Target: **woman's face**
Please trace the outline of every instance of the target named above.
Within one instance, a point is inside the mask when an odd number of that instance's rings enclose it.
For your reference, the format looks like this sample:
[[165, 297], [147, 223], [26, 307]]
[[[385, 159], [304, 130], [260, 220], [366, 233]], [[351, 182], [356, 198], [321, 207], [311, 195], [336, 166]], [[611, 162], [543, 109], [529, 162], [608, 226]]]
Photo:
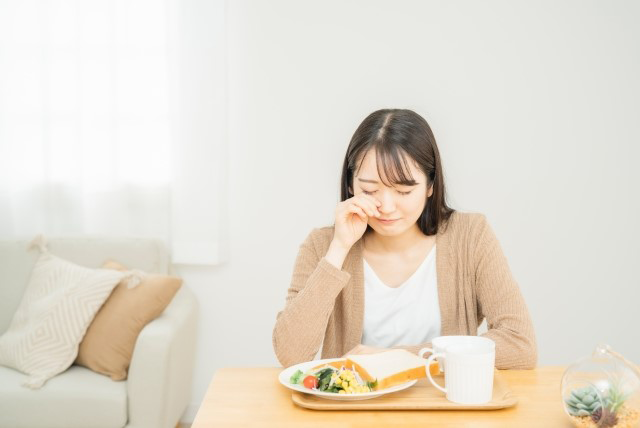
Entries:
[[369, 150], [365, 155], [360, 167], [354, 176], [353, 185], [354, 195], [364, 193], [373, 197], [380, 201], [381, 205], [378, 209], [382, 215], [378, 218], [369, 216], [368, 223], [375, 232], [385, 236], [397, 236], [416, 226], [417, 222], [425, 206], [427, 198], [431, 196], [433, 191], [432, 187], [427, 188], [427, 178], [411, 158], [407, 158], [409, 171], [416, 183], [412, 185], [396, 184], [388, 187], [385, 183], [391, 184], [388, 179], [379, 176], [376, 160], [376, 154], [374, 150]]

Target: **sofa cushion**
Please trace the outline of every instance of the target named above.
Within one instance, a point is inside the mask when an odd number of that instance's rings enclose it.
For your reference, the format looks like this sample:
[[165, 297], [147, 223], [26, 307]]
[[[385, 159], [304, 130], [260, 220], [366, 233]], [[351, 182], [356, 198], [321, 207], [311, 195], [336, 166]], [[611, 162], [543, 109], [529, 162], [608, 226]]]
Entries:
[[10, 367], [30, 375], [23, 384], [31, 388], [40, 388], [47, 380], [68, 368], [76, 358], [79, 344], [95, 314], [115, 287], [127, 274], [107, 269], [91, 269], [80, 266], [57, 257], [47, 251], [42, 241], [38, 243], [42, 252], [31, 275], [26, 291], [8, 329], [0, 338], [0, 364]]
[[[182, 284], [182, 279], [171, 276], [152, 274], [145, 274], [140, 283], [134, 288], [128, 288], [126, 280], [121, 282], [114, 290], [105, 303], [96, 315], [80, 345], [76, 363], [89, 368], [95, 371], [109, 376], [114, 380], [123, 380], [127, 378], [127, 373], [131, 360], [137, 338], [142, 329], [151, 321], [161, 315], [171, 301]], [[112, 269], [125, 272], [127, 268], [117, 262], [109, 261], [102, 268]]]
[[127, 422], [127, 397], [126, 382], [115, 382], [105, 376], [96, 373], [88, 369], [74, 365], [64, 372], [49, 380], [45, 386], [38, 390], [32, 390], [19, 386], [26, 379], [26, 375], [12, 369], [0, 366], [0, 426], [16, 428], [26, 427], [35, 428], [41, 427], [45, 428], [107, 428], [124, 427]]
[[28, 241], [0, 241], [0, 334], [8, 329], [12, 318], [19, 305], [28, 283], [29, 277], [35, 265], [39, 255], [36, 251], [27, 251], [28, 245]]
[[[168, 255], [162, 241], [157, 239], [137, 238], [80, 237], [72, 238], [65, 238], [60, 237], [48, 239], [48, 250], [60, 257], [80, 265], [93, 268], [98, 268], [107, 260], [117, 256], [119, 262], [128, 266], [134, 266], [142, 271], [166, 274], [169, 268]], [[23, 239], [3, 240], [0, 243], [0, 334], [8, 329], [11, 320], [25, 291], [31, 273], [39, 255], [36, 251], [26, 251], [30, 241]]]

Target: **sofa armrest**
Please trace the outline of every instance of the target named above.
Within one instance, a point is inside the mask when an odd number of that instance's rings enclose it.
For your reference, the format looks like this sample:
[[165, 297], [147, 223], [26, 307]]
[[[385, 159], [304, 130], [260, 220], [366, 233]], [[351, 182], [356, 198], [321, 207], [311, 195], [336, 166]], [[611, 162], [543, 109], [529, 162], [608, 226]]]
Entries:
[[187, 287], [183, 286], [161, 316], [150, 323], [142, 330], [137, 340], [128, 374], [127, 386], [128, 400], [128, 428], [174, 428], [190, 400], [195, 353], [197, 310], [197, 303], [194, 295]]

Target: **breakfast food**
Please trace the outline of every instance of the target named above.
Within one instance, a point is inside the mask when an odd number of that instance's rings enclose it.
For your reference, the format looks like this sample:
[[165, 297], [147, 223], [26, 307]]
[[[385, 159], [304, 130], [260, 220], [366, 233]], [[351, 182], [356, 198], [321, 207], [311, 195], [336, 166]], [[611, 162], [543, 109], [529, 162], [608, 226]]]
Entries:
[[[374, 354], [352, 355], [348, 356], [345, 364], [346, 368], [355, 370], [359, 373], [363, 380], [371, 382], [376, 381], [375, 389], [383, 389], [387, 388], [416, 379], [426, 377], [426, 365], [424, 359], [408, 351], [401, 349], [394, 349]], [[437, 363], [430, 365], [429, 369], [432, 375], [438, 374], [439, 370]]]
[[[356, 355], [350, 355], [343, 359], [315, 366], [306, 372], [299, 370], [291, 376], [290, 383], [302, 385], [306, 388], [324, 392], [330, 392], [344, 394], [364, 393], [384, 389], [426, 376], [426, 360], [415, 355], [405, 350], [396, 349], [374, 354]], [[438, 364], [435, 362], [429, 366], [430, 373], [435, 376], [439, 371]]]
[[314, 368], [305, 373], [300, 370], [297, 371], [291, 376], [290, 383], [301, 385], [308, 389], [324, 392], [344, 394], [350, 394], [371, 392], [375, 383], [364, 381], [357, 372], [348, 369], [343, 366], [337, 368], [328, 364], [324, 364]]

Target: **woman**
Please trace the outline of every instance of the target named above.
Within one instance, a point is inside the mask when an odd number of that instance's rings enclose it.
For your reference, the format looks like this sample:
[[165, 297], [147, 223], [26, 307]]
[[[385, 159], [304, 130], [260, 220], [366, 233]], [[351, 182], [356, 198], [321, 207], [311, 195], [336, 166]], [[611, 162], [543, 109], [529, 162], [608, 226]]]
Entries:
[[288, 366], [313, 359], [322, 346], [322, 358], [333, 358], [349, 354], [378, 352], [390, 348], [402, 348], [416, 353], [435, 337], [443, 335], [476, 335], [478, 327], [485, 318], [489, 329], [484, 335], [496, 342], [496, 368], [535, 368], [537, 357], [534, 330], [524, 301], [497, 240], [483, 215], [456, 212], [446, 205], [442, 167], [434, 136], [427, 122], [412, 110], [389, 110], [375, 111], [363, 121], [354, 134], [346, 153], [341, 180], [341, 201], [335, 209], [335, 226], [313, 230], [300, 247], [284, 309], [278, 314], [273, 333], [273, 346], [281, 365]]

